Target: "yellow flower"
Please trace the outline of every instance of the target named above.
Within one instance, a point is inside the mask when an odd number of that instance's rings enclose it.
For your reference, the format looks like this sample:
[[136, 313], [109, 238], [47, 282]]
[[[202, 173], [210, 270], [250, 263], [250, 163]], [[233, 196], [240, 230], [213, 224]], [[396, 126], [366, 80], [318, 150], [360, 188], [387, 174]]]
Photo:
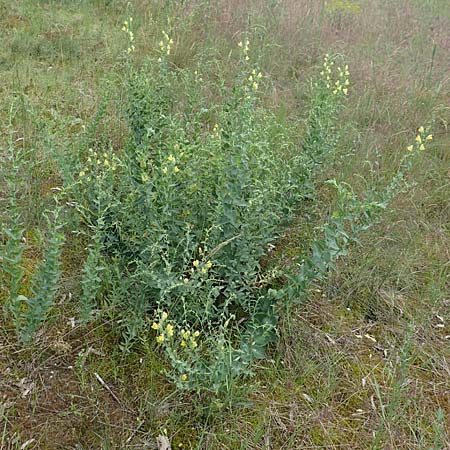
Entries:
[[155, 322], [154, 321], [151, 327], [152, 329], [157, 330], [159, 327], [159, 325]]
[[250, 59], [248, 55], [245, 57], [246, 62], [247, 61], [249, 61], [249, 59]]
[[415, 141], [416, 139], [416, 142], [420, 143], [418, 144], [422, 143], [422, 140], [420, 135], [417, 135]]
[[207, 268], [205, 267], [204, 266], [201, 270], [202, 273], [206, 274], [207, 272]]
[[210, 261], [209, 260], [206, 264], [206, 266], [208, 269], [212, 267], [212, 262]]
[[162, 320], [166, 320], [168, 317], [168, 313], [164, 311], [162, 314]]
[[184, 278], [183, 281], [184, 284], [188, 284], [189, 280], [188, 278]]
[[156, 339], [157, 342], [160, 343], [164, 342], [165, 339], [163, 334], [159, 335]]
[[180, 344], [180, 345], [182, 348], [186, 347], [186, 342], [184, 341], [183, 340]]
[[200, 261], [197, 260], [193, 261], [193, 265], [194, 267], [198, 267], [199, 266], [199, 262]]
[[423, 151], [425, 150], [425, 147], [422, 143], [419, 148], [422, 152]]
[[250, 82], [253, 81], [253, 77], [251, 74], [248, 78], [248, 79]]
[[253, 85], [252, 86], [255, 91], [258, 89], [258, 83], [257, 82], [253, 82]]
[[194, 337], [198, 337], [200, 334], [200, 332], [199, 331], [195, 331], [193, 335]]
[[162, 169], [162, 173], [164, 174], [167, 174], [168, 170], [167, 167], [165, 167]]
[[107, 167], [109, 166], [109, 162], [106, 158], [104, 161], [104, 166]]
[[413, 150], [413, 145], [409, 145], [407, 148], [408, 151], [412, 152]]
[[196, 348], [198, 345], [196, 341], [192, 341], [191, 344], [192, 348]]
[[183, 381], [187, 381], [188, 377], [186, 374], [184, 374], [181, 376], [181, 380]]
[[260, 71], [257, 76], [257, 77], [261, 79], [262, 78], [262, 74]]
[[422, 134], [424, 133], [424, 128], [422, 125], [420, 128], [419, 126], [418, 132]]
[[172, 337], [174, 333], [173, 328], [174, 327], [170, 324], [168, 324], [166, 328], [168, 336], [171, 337]]
[[188, 339], [190, 335], [190, 331], [189, 330], [185, 331], [182, 330], [182, 335], [183, 339], [187, 340]]
[[342, 90], [345, 95], [347, 95], [348, 91], [348, 90], [349, 89], [346, 88], [342, 89]]
[[178, 173], [180, 170], [176, 165], [174, 168], [174, 173]]
[[167, 159], [169, 162], [175, 162], [175, 159], [173, 155], [171, 154], [170, 154]]
[[238, 44], [239, 47], [242, 47], [243, 45], [242, 41], [241, 40]]
[[432, 141], [433, 139], [433, 134], [432, 136], [431, 134], [427, 136], [426, 139], [428, 141]]
[[79, 174], [80, 179], [81, 178], [85, 176], [85, 172], [83, 171], [82, 170]]

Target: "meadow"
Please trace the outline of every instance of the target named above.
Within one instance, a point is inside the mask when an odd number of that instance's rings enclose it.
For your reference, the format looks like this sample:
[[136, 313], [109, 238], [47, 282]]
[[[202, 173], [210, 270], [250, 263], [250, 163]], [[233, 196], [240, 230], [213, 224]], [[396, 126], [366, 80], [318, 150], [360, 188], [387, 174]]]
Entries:
[[450, 2], [439, 0], [0, 0], [0, 91], [0, 306], [0, 449], [187, 449], [206, 450], [397, 449], [446, 450], [450, 443]]

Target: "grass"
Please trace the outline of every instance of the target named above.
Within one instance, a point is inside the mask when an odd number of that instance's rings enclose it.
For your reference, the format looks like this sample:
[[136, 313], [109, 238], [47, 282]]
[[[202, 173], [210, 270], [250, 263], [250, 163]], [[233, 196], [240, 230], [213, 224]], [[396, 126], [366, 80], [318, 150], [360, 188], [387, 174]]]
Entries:
[[[94, 323], [86, 327], [70, 320], [77, 315], [76, 296], [85, 244], [78, 236], [69, 238], [63, 250], [64, 275], [55, 311], [30, 348], [19, 346], [9, 323], [0, 322], [0, 449], [117, 449], [152, 448], [158, 435], [167, 432], [174, 448], [211, 449], [405, 449], [442, 450], [450, 447], [449, 287], [450, 265], [450, 134], [449, 33], [450, 6], [444, 1], [360, 1], [361, 12], [328, 10], [321, 3], [306, 0], [266, 1], [204, 1], [188, 2], [141, 0], [128, 4], [119, 0], [40, 1], [24, 0], [16, 2], [0, 0], [2, 46], [0, 54], [2, 157], [12, 121], [14, 146], [32, 153], [33, 168], [18, 180], [25, 194], [21, 200], [27, 230], [25, 248], [28, 273], [43, 252], [44, 228], [41, 212], [51, 201], [51, 189], [61, 183], [54, 161], [62, 151], [76, 150], [79, 135], [94, 116], [106, 90], [113, 99], [95, 138], [121, 148], [128, 130], [122, 120], [119, 81], [124, 72], [122, 21], [131, 14], [136, 20], [137, 61], [152, 52], [169, 15], [175, 42], [173, 60], [178, 67], [188, 67], [195, 56], [203, 54], [220, 63], [205, 70], [206, 77], [230, 79], [233, 69], [229, 51], [247, 32], [273, 87], [264, 93], [264, 101], [283, 120], [302, 128], [307, 116], [306, 88], [326, 52], [345, 55], [352, 71], [350, 106], [341, 119], [346, 130], [339, 143], [346, 158], [335, 176], [363, 190], [367, 180], [394, 172], [400, 156], [419, 125], [431, 123], [435, 139], [412, 170], [413, 187], [398, 197], [379, 225], [364, 233], [317, 293], [313, 292], [307, 304], [290, 308], [282, 314], [278, 340], [252, 377], [231, 390], [231, 409], [219, 401], [174, 391], [162, 375], [167, 363], [153, 345], [142, 342], [130, 353], [120, 352], [113, 322]], [[302, 246], [308, 219], [299, 218], [299, 224], [283, 240], [276, 254], [287, 262]], [[328, 190], [318, 193], [322, 206], [330, 203]], [[5, 190], [0, 180], [0, 205], [4, 202]], [[12, 120], [10, 105], [15, 104]]]

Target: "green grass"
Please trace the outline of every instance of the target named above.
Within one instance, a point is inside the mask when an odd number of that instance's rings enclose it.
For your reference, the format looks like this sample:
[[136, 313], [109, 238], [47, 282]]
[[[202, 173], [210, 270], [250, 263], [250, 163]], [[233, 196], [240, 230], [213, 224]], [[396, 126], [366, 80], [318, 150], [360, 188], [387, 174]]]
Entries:
[[[120, 25], [131, 14], [136, 22], [136, 65], [154, 51], [169, 16], [174, 38], [173, 62], [180, 68], [191, 66], [198, 55], [205, 56], [205, 84], [220, 77], [229, 82], [236, 68], [229, 53], [248, 32], [252, 37], [252, 46], [269, 81], [262, 100], [281, 122], [297, 127], [300, 140], [308, 113], [307, 88], [325, 53], [344, 54], [353, 75], [349, 106], [341, 117], [344, 132], [339, 142], [341, 159], [325, 175], [349, 182], [360, 192], [369, 180], [389, 179], [420, 124], [431, 124], [435, 140], [417, 162], [409, 176], [414, 185], [395, 200], [379, 224], [363, 234], [323, 285], [304, 305], [286, 308], [280, 319], [279, 338], [250, 379], [244, 379], [230, 392], [232, 408], [207, 396], [177, 392], [165, 379], [166, 360], [153, 344], [144, 339], [129, 353], [120, 352], [115, 320], [72, 326], [71, 318], [78, 317], [77, 300], [86, 242], [78, 236], [69, 236], [63, 251], [63, 278], [56, 305], [31, 347], [21, 347], [8, 320], [0, 322], [0, 448], [17, 449], [33, 438], [26, 449], [120, 449], [145, 448], [166, 430], [174, 448], [211, 449], [403, 449], [444, 450], [450, 446], [449, 292], [450, 288], [450, 168], [448, 26], [450, 7], [446, 1], [360, 1], [361, 12], [327, 13], [318, 1], [179, 1], [145, 0], [131, 2], [99, 0], [61, 1], [0, 1], [0, 69], [1, 165], [10, 137], [15, 147], [31, 153], [32, 167], [17, 180], [24, 194], [20, 199], [25, 225], [26, 282], [45, 250], [45, 225], [41, 212], [51, 204], [52, 189], [62, 183], [55, 161], [62, 152], [78, 151], [84, 127], [88, 127], [107, 91], [111, 101], [93, 140], [121, 149], [129, 132], [123, 120], [124, 96], [120, 83], [125, 71], [123, 50], [127, 44]], [[312, 214], [319, 216], [333, 203], [327, 187], [319, 190], [317, 207], [300, 216], [276, 250], [276, 259], [287, 262], [305, 249]], [[2, 219], [7, 188], [0, 179], [0, 215]], [[97, 372], [110, 390], [97, 380]]]

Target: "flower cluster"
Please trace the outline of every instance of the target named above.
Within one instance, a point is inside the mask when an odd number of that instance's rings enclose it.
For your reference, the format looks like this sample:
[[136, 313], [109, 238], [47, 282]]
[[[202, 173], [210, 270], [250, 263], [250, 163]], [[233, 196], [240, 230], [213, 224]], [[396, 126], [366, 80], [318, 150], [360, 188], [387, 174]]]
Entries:
[[422, 125], [418, 130], [418, 134], [416, 136], [414, 144], [407, 147], [408, 152], [413, 152], [414, 150], [423, 151], [427, 148], [426, 147], [425, 144], [432, 141], [433, 137], [432, 134], [430, 134], [426, 133], [426, 131]]
[[131, 25], [134, 18], [130, 17], [129, 20], [125, 20], [122, 27], [122, 31], [123, 31], [128, 35], [129, 41], [129, 45], [127, 49], [127, 53], [129, 54], [135, 50], [135, 47], [133, 43], [134, 41], [134, 35], [131, 29]]
[[349, 78], [348, 78], [350, 74], [349, 70], [348, 65], [343, 66], [345, 68], [337, 67], [337, 70], [333, 70], [334, 63], [327, 54], [324, 59], [323, 69], [320, 74], [324, 82], [327, 89], [331, 89], [334, 95], [335, 95], [341, 92], [345, 95], [349, 94], [348, 93], [348, 86], [350, 85]]
[[[191, 273], [194, 273], [196, 269], [201, 271], [201, 273], [206, 274], [211, 267], [212, 269], [212, 262], [210, 261], [205, 262], [207, 263], [202, 263], [197, 259], [192, 262], [193, 268], [191, 268]], [[200, 250], [201, 252], [201, 247]]]
[[242, 50], [245, 61], [249, 61], [249, 59], [250, 59], [248, 54], [250, 49], [249, 46], [250, 43], [248, 39], [247, 41], [246, 39], [245, 44], [241, 41], [238, 44], [238, 45]]
[[95, 151], [90, 147], [88, 151], [89, 155], [86, 161], [87, 163], [85, 167], [79, 172], [78, 176], [81, 181], [86, 180], [87, 182], [91, 181], [92, 177], [96, 176], [98, 179], [101, 170], [105, 171], [108, 170], [115, 171], [117, 167], [116, 164], [116, 160], [109, 155], [105, 152], [101, 154]]
[[199, 83], [203, 82], [203, 79], [197, 70], [195, 70], [194, 73], [194, 78], [196, 82], [201, 82]]
[[168, 312], [162, 312], [160, 320], [157, 322], [153, 322], [151, 328], [159, 333], [156, 338], [157, 343], [161, 344], [167, 339], [171, 339], [174, 335], [174, 328], [172, 324], [166, 323], [168, 316]]
[[[208, 273], [209, 269], [213, 268], [213, 263], [210, 261], [202, 262], [197, 259], [192, 262], [192, 266], [190, 270], [190, 271], [193, 276], [196, 272], [204, 275]], [[185, 285], [186, 285], [190, 282], [189, 278], [185, 277], [182, 280]]]
[[159, 320], [152, 323], [151, 328], [156, 331], [156, 337], [155, 339], [158, 344], [162, 345], [167, 353], [179, 367], [181, 374], [179, 380], [184, 383], [188, 381], [188, 373], [192, 372], [192, 368], [187, 364], [186, 360], [196, 360], [199, 347], [198, 339], [200, 335], [200, 331], [187, 328], [182, 328], [176, 325], [174, 326], [168, 319], [168, 313], [163, 311], [160, 316]]
[[[163, 311], [158, 322], [153, 322], [151, 326], [153, 330], [157, 331], [156, 342], [161, 344], [170, 340], [175, 337], [175, 329], [173, 325], [168, 320], [168, 312]], [[198, 347], [198, 343], [196, 339], [200, 336], [200, 332], [198, 331], [181, 328], [177, 334], [180, 344], [178, 345], [182, 348], [189, 348], [194, 349]]]
[[[162, 55], [166, 55], [169, 56], [171, 51], [171, 48], [174, 42], [172, 38], [170, 38], [168, 34], [164, 31], [162, 31], [163, 38], [159, 43], [159, 47]], [[160, 63], [162, 60], [161, 56], [158, 60]]]
[[194, 349], [198, 347], [198, 344], [196, 339], [199, 337], [200, 333], [199, 331], [193, 331], [181, 329], [180, 332], [181, 338], [180, 347], [185, 348], [189, 348]]
[[256, 69], [253, 69], [251, 73], [248, 78], [249, 83], [250, 81], [250, 86], [252, 90], [256, 91], [258, 88], [258, 82], [262, 77], [262, 73], [257, 71]]
[[170, 171], [176, 174], [180, 171], [179, 167], [176, 164], [176, 159], [171, 153], [167, 158], [167, 162], [171, 165], [168, 167], [169, 166], [164, 166], [162, 169], [162, 173], [166, 176], [169, 172]]
[[213, 127], [212, 133], [214, 137], [218, 138], [219, 136], [220, 138], [220, 133], [222, 130], [216, 122], [215, 125]]

